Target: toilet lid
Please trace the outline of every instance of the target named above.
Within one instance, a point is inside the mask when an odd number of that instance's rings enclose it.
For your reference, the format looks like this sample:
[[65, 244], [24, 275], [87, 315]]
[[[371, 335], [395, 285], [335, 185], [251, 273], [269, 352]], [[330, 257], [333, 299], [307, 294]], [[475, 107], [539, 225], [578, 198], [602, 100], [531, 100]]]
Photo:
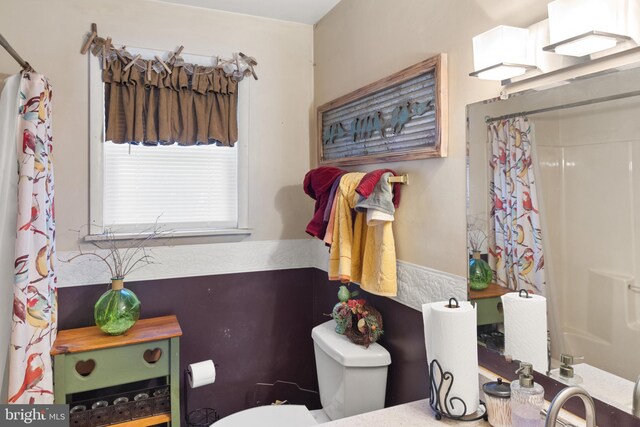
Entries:
[[306, 427], [318, 425], [314, 418], [305, 406], [301, 405], [267, 405], [244, 410], [223, 418], [211, 426], [218, 427]]

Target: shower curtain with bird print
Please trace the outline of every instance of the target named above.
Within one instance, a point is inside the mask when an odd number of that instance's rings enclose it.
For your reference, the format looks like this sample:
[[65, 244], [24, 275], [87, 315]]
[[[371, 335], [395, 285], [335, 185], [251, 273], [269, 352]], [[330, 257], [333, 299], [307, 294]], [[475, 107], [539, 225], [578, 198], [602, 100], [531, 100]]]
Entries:
[[57, 297], [55, 265], [55, 231], [54, 184], [52, 158], [51, 106], [52, 90], [47, 78], [40, 74], [24, 72], [21, 76], [17, 117], [18, 183], [18, 209], [15, 262], [14, 294], [10, 351], [9, 392], [9, 403], [28, 404], [45, 404], [53, 402], [53, 383], [50, 350], [56, 335], [56, 319]]
[[494, 274], [494, 279], [499, 285], [515, 290], [525, 289], [541, 295], [545, 294], [545, 279], [541, 224], [532, 156], [532, 126], [524, 116], [488, 123], [488, 134], [492, 177], [490, 187], [491, 207], [489, 241], [489, 262]]

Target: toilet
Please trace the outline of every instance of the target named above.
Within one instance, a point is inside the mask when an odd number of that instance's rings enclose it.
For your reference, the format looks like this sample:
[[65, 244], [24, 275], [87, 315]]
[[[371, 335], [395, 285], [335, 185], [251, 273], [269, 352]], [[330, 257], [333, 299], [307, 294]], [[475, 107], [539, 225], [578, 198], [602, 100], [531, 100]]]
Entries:
[[335, 332], [335, 321], [331, 320], [313, 328], [312, 333], [322, 410], [312, 411], [301, 405], [269, 405], [244, 410], [226, 417], [215, 423], [215, 427], [244, 427], [248, 426], [273, 427], [304, 427], [316, 425], [321, 422], [334, 420], [384, 408], [388, 365], [392, 362], [389, 352], [376, 342], [367, 348], [354, 344], [345, 337]]

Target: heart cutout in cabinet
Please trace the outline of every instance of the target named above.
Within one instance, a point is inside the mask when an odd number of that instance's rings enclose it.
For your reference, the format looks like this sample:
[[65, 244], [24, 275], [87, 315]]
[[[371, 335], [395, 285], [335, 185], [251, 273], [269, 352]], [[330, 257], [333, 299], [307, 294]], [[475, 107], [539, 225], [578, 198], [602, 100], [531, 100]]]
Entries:
[[88, 359], [90, 360], [84, 360], [78, 361], [75, 365], [75, 369], [78, 374], [83, 377], [86, 377], [90, 375], [94, 370], [96, 366], [96, 362], [92, 359]]
[[152, 349], [154, 350], [149, 349], [144, 352], [143, 357], [146, 362], [150, 364], [154, 364], [159, 361], [162, 355], [162, 349], [158, 348]]

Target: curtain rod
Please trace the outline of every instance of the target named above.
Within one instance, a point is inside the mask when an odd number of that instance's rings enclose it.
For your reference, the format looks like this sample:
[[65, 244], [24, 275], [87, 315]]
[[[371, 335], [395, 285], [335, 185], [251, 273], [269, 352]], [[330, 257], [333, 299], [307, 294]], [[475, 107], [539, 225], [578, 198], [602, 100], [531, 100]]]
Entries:
[[520, 116], [526, 116], [559, 110], [567, 109], [604, 102], [633, 97], [640, 96], [640, 91], [634, 91], [630, 92], [586, 100], [550, 107], [508, 114], [495, 117], [486, 117], [485, 122], [487, 123], [500, 120], [508, 119]]
[[5, 38], [0, 33], [0, 44], [19, 64], [23, 70], [35, 72], [35, 71], [29, 63], [22, 59], [20, 55], [16, 52]]

